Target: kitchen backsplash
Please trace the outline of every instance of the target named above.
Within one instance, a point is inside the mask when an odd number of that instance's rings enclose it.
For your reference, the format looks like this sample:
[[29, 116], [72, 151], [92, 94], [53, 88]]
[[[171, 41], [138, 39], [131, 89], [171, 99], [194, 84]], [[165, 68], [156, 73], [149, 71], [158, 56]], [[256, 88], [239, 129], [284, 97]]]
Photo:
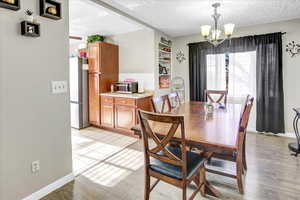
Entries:
[[146, 91], [154, 91], [155, 87], [154, 86], [154, 74], [152, 73], [119, 73], [119, 79], [120, 81], [124, 81], [126, 79], [134, 79], [139, 82], [139, 87], [144, 87], [142, 88]]

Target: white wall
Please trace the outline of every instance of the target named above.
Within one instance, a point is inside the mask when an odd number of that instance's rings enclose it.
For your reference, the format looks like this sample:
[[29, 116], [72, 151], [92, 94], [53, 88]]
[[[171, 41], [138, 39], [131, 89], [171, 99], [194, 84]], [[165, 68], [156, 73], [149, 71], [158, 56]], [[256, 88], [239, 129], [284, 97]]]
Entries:
[[[285, 51], [285, 45], [289, 42], [294, 41], [300, 44], [300, 19], [282, 22], [260, 25], [248, 27], [239, 28], [235, 30], [234, 37], [269, 33], [276, 32], [287, 32], [287, 34], [283, 36], [283, 62], [284, 78], [285, 108], [285, 116], [286, 132], [293, 132], [292, 123], [292, 119], [294, 114], [291, 108], [300, 106], [300, 94], [297, 90], [298, 81], [300, 72], [300, 54], [292, 59]], [[189, 55], [188, 48], [187, 44], [195, 42], [203, 41], [203, 39], [200, 34], [187, 36], [174, 38], [173, 51], [173, 76], [180, 76], [184, 78], [186, 83], [186, 95], [187, 101], [189, 98], [189, 66], [188, 61]], [[180, 49], [184, 52], [186, 59], [183, 63], [179, 64], [176, 59], [176, 54]]]
[[149, 29], [145, 29], [137, 31], [113, 36], [106, 38], [107, 42], [113, 43], [119, 46], [119, 59], [120, 73], [153, 73], [154, 57], [153, 49], [154, 47], [154, 31]]
[[[69, 29], [68, 18], [68, 1], [62, 1], [63, 9], [63, 19], [58, 21], [51, 20], [46, 18], [38, 17], [41, 24], [41, 38], [35, 38], [24, 37], [20, 35], [20, 22], [23, 18], [25, 9], [32, 9], [35, 13], [39, 13], [39, 1], [35, 0], [21, 1], [22, 9], [17, 12], [0, 8], [0, 111], [0, 200], [19, 200], [27, 196], [62, 177], [72, 172], [71, 151], [71, 140], [69, 116], [69, 94], [53, 95], [50, 92], [50, 80], [68, 80], [68, 62], [69, 46], [68, 33]], [[36, 174], [31, 174], [31, 161], [40, 160], [40, 172]]]
[[154, 31], [147, 28], [142, 30], [131, 32], [124, 34], [116, 35], [106, 38], [106, 42], [113, 43], [119, 46], [119, 60], [120, 80], [123, 80], [127, 78], [133, 78], [140, 81], [140, 84], [144, 83], [144, 89], [154, 91], [154, 67], [155, 63], [154, 44]]
[[159, 71], [158, 62], [158, 45], [161, 36], [168, 38], [169, 37], [155, 30], [147, 28], [142, 30], [141, 30], [124, 34], [116, 35], [106, 38], [106, 42], [117, 44], [119, 47], [119, 58], [120, 76], [120, 80], [127, 78], [134, 78], [142, 82], [146, 90], [150, 90], [155, 92], [155, 95], [162, 95], [171, 91], [168, 89], [159, 89], [159, 84], [158, 75]]

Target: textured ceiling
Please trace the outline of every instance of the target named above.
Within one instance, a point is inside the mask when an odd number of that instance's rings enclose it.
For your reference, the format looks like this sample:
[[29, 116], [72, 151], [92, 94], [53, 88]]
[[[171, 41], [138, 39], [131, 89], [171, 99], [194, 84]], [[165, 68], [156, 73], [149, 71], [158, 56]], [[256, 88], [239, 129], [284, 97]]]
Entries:
[[70, 0], [70, 35], [75, 36], [86, 36], [91, 34], [112, 35], [135, 31], [143, 28], [143, 26], [129, 19], [109, 10], [98, 5], [94, 3], [89, 0]]
[[204, 24], [211, 24], [212, 20], [211, 16], [213, 11], [212, 4], [219, 1], [221, 4], [219, 11], [222, 15], [221, 20], [221, 24], [232, 22], [238, 27], [249, 26], [251, 25], [262, 24], [286, 20], [300, 18], [300, 0], [218, 0], [220, 1], [212, 0], [101, 0], [123, 11], [130, 15], [143, 21], [153, 26], [167, 34], [173, 37], [198, 33], [200, 32], [200, 26]]

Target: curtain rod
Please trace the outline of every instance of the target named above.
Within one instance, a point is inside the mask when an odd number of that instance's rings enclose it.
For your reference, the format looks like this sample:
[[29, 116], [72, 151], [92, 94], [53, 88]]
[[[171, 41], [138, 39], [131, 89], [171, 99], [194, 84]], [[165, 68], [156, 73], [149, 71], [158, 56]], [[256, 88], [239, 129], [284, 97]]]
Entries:
[[[205, 41], [199, 41], [201, 42], [196, 42], [188, 43], [187, 45], [195, 44], [203, 42], [207, 42]], [[282, 35], [286, 35], [288, 33], [286, 32], [281, 32]], [[247, 36], [235, 37], [238, 38], [251, 36], [249, 35]], [[251, 35], [254, 36], [259, 36], [257, 35]], [[271, 34], [272, 33], [267, 33], [267, 34]], [[265, 34], [261, 34], [261, 35], [265, 35]], [[234, 38], [233, 37], [233, 39], [234, 39]]]

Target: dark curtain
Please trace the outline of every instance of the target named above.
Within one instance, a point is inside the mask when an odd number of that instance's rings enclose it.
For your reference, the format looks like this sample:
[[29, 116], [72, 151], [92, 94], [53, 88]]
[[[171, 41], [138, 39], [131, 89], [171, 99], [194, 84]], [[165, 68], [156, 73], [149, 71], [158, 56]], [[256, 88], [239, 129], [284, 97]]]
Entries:
[[189, 62], [190, 68], [189, 72], [190, 82], [190, 99], [193, 101], [206, 101], [206, 97], [205, 93], [207, 81], [206, 78], [207, 71], [206, 70], [206, 50], [201, 48], [199, 45], [190, 45], [189, 48]]
[[257, 109], [256, 130], [262, 132], [283, 133], [285, 132], [284, 119], [284, 94], [283, 90], [282, 67], [282, 33], [275, 33], [273, 34], [261, 35], [255, 37], [256, 43], [256, 53], [257, 57], [256, 72], [256, 79], [257, 87], [256, 89], [257, 97], [256, 101], [257, 105]]
[[249, 36], [227, 40], [220, 45], [215, 47], [207, 42], [193, 43], [189, 45], [189, 63], [190, 85], [190, 100], [195, 101], [206, 101], [205, 91], [206, 87], [206, 73], [207, 69], [206, 62], [206, 57], [208, 54], [229, 53], [252, 51], [256, 50], [257, 56], [257, 117], [257, 130], [263, 132], [284, 133], [284, 117], [283, 94], [282, 71], [282, 33], [272, 33], [272, 34]]

